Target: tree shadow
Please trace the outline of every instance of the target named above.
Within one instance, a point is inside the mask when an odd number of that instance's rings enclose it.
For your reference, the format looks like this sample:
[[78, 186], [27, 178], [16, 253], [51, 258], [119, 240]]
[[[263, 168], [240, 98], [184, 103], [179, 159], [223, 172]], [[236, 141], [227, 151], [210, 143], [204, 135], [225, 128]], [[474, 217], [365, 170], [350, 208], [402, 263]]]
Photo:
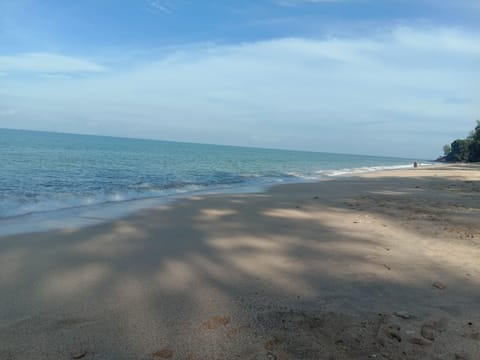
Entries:
[[[156, 358], [155, 353], [168, 355], [168, 349], [178, 358], [212, 358], [214, 354], [230, 354], [229, 358], [253, 358], [256, 353], [267, 350], [265, 323], [277, 328], [279, 319], [296, 324], [297, 329], [304, 329], [304, 313], [285, 314], [296, 309], [317, 314], [333, 313], [339, 322], [356, 330], [349, 316], [361, 316], [378, 331], [386, 323], [371, 317], [411, 308], [419, 319], [435, 316], [480, 320], [480, 270], [477, 262], [480, 257], [480, 226], [472, 220], [480, 218], [480, 180], [471, 181], [460, 178], [427, 176], [338, 179], [315, 184], [287, 185], [273, 188], [262, 194], [225, 195], [191, 198], [160, 209], [150, 209], [125, 219], [77, 230], [4, 237], [0, 241], [0, 358], [63, 358], [85, 353], [84, 358]], [[259, 314], [271, 314], [285, 309], [275, 320], [259, 321]], [[288, 358], [302, 358], [301, 352], [295, 353], [284, 347]], [[329, 351], [343, 351], [332, 337]], [[317, 358], [308, 352], [304, 348], [303, 358]], [[431, 286], [437, 283], [447, 288]]]

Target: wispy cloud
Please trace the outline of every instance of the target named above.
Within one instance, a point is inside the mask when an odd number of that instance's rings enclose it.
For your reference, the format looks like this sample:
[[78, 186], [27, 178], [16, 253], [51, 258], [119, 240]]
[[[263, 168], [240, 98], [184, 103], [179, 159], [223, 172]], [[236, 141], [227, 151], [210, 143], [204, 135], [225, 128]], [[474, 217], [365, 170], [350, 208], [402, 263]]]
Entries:
[[319, 4], [334, 3], [347, 2], [356, 1], [354, 0], [273, 0], [274, 3], [281, 6], [291, 7], [295, 6], [306, 5]]
[[147, 10], [153, 13], [164, 13], [169, 14], [173, 12], [174, 10], [174, 6], [172, 1], [170, 0], [147, 0]]
[[[170, 54], [121, 72], [109, 72], [103, 76], [61, 81], [45, 79], [41, 84], [25, 84], [3, 81], [1, 90], [4, 106], [22, 109], [22, 117], [17, 119], [19, 125], [41, 121], [44, 127], [58, 128], [59, 123], [48, 123], [58, 118], [64, 131], [96, 133], [99, 121], [108, 130], [107, 134], [263, 146], [300, 148], [342, 152], [416, 156], [420, 153], [433, 157], [439, 145], [447, 142], [469, 129], [473, 120], [480, 115], [480, 76], [478, 69], [480, 54], [474, 47], [480, 42], [480, 35], [449, 28], [411, 28], [402, 27], [363, 37], [343, 37], [316, 39], [288, 38], [231, 45], [193, 46], [174, 50]], [[435, 128], [437, 133], [425, 138], [425, 132]], [[466, 99], [461, 102], [444, 99]]]
[[72, 79], [72, 77], [73, 76], [62, 73], [42, 73], [38, 74], [38, 77], [45, 79], [56, 79], [63, 80]]
[[475, 55], [480, 55], [480, 38], [478, 34], [473, 33], [469, 34], [457, 29], [446, 28], [440, 29], [427, 29], [420, 32], [408, 27], [398, 27], [393, 33], [393, 40], [398, 43], [413, 49], [415, 48], [420, 51], [436, 51], [448, 53], [462, 53]]
[[[480, 10], [480, 1], [476, 0], [457, 0], [453, 2], [454, 6], [459, 6], [464, 7], [475, 10]], [[436, 3], [438, 3], [438, 1], [433, 1]]]
[[15, 116], [17, 113], [18, 115], [18, 110], [10, 108], [5, 109], [1, 109], [0, 107], [0, 119], [3, 118], [7, 118]]
[[8, 73], [9, 72], [22, 72], [45, 73], [80, 73], [84, 72], [91, 73], [91, 72], [95, 73], [107, 71], [105, 67], [91, 61], [81, 58], [74, 57], [56, 54], [44, 53], [24, 53], [26, 54], [21, 54], [6, 56], [0, 56], [0, 72]]

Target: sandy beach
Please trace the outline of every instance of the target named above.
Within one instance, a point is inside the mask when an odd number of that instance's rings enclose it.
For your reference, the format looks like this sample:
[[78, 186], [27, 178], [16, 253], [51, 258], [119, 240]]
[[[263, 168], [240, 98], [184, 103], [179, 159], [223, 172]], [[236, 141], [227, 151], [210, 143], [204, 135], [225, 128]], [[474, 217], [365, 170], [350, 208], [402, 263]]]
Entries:
[[414, 169], [371, 173], [349, 178], [338, 178], [315, 183], [283, 185], [272, 188], [264, 193], [196, 197], [140, 212], [131, 217], [86, 228], [0, 237], [0, 359], [189, 359], [429, 359], [480, 360], [480, 165], [444, 165]]

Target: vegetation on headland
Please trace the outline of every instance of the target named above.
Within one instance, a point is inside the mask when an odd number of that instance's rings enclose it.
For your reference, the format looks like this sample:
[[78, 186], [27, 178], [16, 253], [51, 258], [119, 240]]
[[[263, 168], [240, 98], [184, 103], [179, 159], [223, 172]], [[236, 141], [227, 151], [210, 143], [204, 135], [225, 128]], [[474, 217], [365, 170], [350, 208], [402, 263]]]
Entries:
[[458, 139], [454, 141], [449, 145], [448, 144], [443, 147], [444, 152], [444, 156], [439, 158], [438, 161], [453, 162], [480, 162], [480, 120], [477, 120], [477, 125], [473, 131], [471, 131], [468, 137], [464, 139]]

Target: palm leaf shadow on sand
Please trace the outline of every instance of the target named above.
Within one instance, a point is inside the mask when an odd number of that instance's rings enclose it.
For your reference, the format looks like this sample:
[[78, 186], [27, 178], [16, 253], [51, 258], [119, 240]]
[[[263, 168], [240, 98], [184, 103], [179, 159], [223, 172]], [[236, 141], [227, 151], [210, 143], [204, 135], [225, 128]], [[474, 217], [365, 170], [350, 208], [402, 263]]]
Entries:
[[[480, 271], [477, 260], [480, 256], [480, 230], [476, 220], [480, 213], [480, 181], [427, 175], [429, 170], [420, 170], [419, 176], [341, 179], [314, 184], [290, 185], [273, 188], [263, 194], [209, 196], [184, 200], [162, 209], [145, 211], [129, 218], [84, 229], [0, 238], [0, 358], [25, 359], [81, 356], [86, 359], [178, 358], [193, 359], [229, 358], [250, 359], [366, 359], [370, 358], [399, 359], [433, 358], [437, 353], [459, 358], [478, 355], [480, 343]], [[479, 171], [475, 168], [461, 167], [461, 171]]]

